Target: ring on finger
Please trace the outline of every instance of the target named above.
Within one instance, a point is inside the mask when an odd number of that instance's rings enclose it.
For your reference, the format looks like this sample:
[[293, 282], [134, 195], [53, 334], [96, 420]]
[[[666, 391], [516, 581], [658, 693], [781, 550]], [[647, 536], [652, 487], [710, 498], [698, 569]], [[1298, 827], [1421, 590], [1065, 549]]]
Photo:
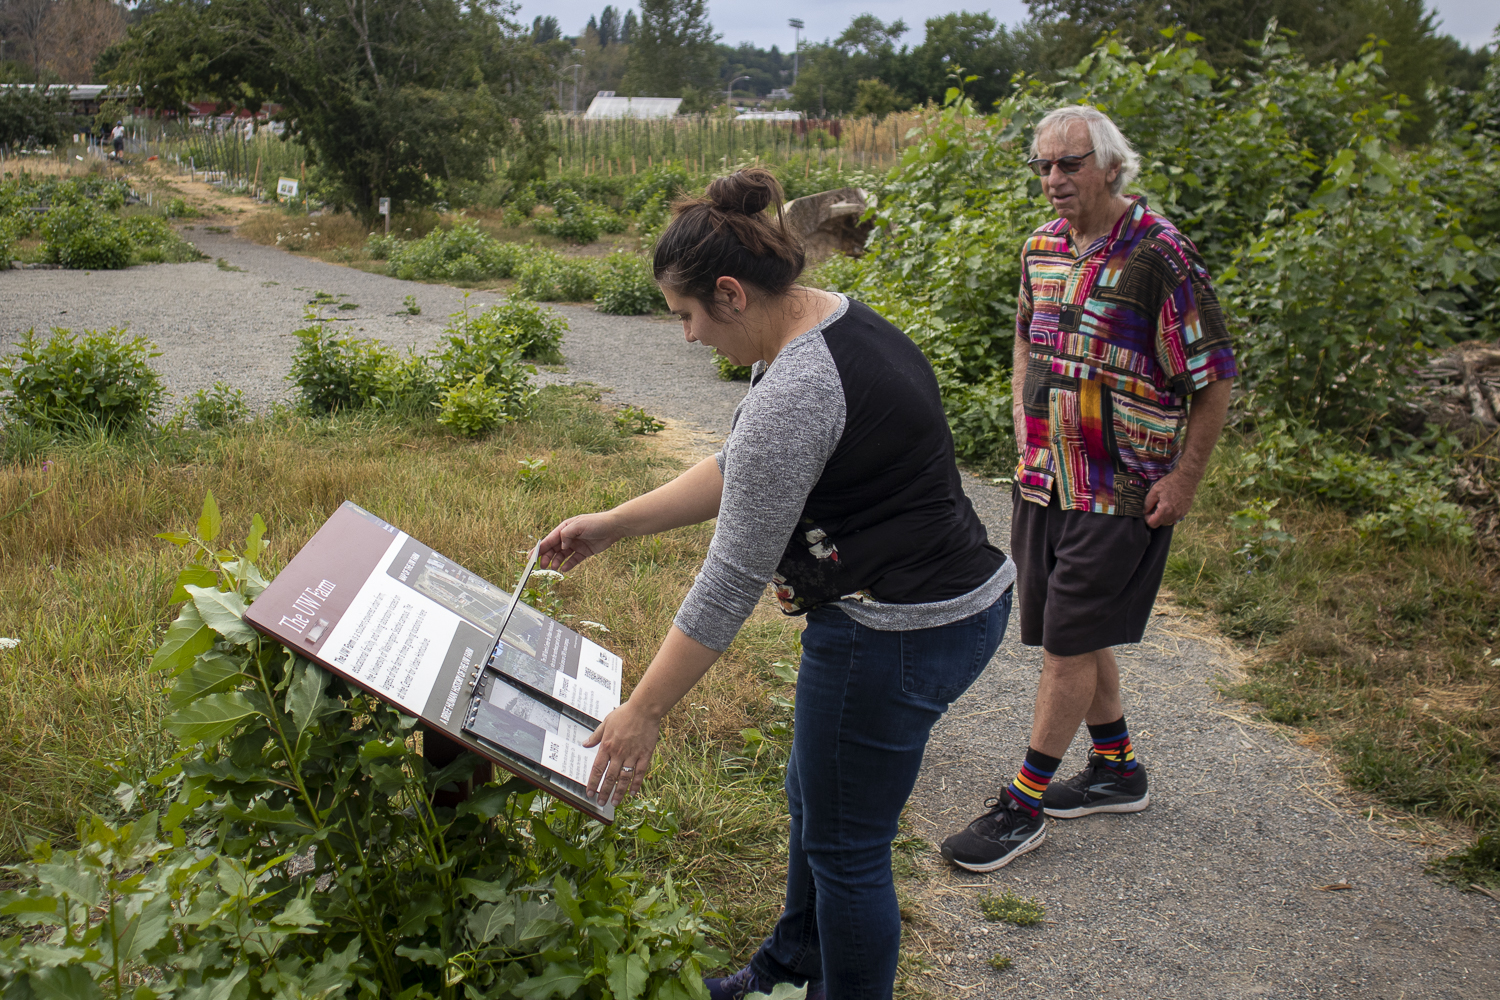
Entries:
[[635, 768], [629, 767], [623, 766], [619, 769], [621, 773], [633, 773]]

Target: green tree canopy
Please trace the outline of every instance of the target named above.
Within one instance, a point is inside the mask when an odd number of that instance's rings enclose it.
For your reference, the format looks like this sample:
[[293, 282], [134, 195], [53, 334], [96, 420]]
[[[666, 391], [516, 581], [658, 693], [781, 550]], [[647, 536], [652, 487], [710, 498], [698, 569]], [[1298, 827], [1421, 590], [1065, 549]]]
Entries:
[[51, 147], [62, 141], [67, 135], [70, 127], [72, 110], [67, 88], [0, 86], [0, 147], [13, 148], [24, 146]]
[[331, 186], [330, 199], [369, 211], [378, 197], [427, 202], [440, 198], [444, 183], [480, 177], [491, 154], [541, 113], [540, 81], [550, 78], [544, 57], [513, 20], [514, 6], [497, 0], [218, 0], [166, 0], [133, 27], [120, 47], [110, 82], [139, 88], [147, 105], [163, 111], [180, 109], [188, 100], [208, 96], [222, 105], [255, 109], [274, 102], [291, 132], [305, 140]]
[[[718, 38], [709, 22], [705, 0], [641, 0], [639, 21], [624, 37], [631, 47], [623, 86], [625, 93], [635, 96], [669, 97], [681, 95], [685, 88], [700, 88], [712, 85], [717, 78], [718, 60], [715, 44]], [[624, 23], [630, 25], [631, 19], [628, 12]]]

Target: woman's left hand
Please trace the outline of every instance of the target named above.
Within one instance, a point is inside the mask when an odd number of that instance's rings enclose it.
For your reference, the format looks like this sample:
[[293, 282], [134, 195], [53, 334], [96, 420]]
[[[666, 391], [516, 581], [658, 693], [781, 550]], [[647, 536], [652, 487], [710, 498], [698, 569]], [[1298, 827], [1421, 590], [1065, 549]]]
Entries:
[[660, 737], [660, 719], [637, 706], [633, 700], [629, 700], [610, 713], [584, 744], [585, 747], [599, 747], [587, 786], [600, 802], [620, 802], [626, 795], [638, 792], [650, 768], [653, 754]]

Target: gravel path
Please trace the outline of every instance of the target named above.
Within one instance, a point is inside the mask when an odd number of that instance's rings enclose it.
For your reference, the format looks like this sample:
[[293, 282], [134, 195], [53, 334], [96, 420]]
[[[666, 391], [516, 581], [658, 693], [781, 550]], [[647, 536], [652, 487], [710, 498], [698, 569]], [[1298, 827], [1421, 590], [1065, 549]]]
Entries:
[[[1216, 695], [1216, 680], [1233, 675], [1235, 653], [1164, 601], [1143, 644], [1121, 654], [1128, 719], [1153, 781], [1153, 808], [1142, 814], [1053, 822], [1043, 847], [992, 876], [953, 872], [928, 851], [906, 886], [922, 911], [915, 937], [930, 970], [923, 982], [938, 996], [1218, 998], [1492, 998], [1500, 996], [1500, 903], [1439, 884], [1422, 872], [1426, 851], [1383, 834], [1337, 786], [1322, 756], [1291, 741], [1289, 731], [1257, 724], [1241, 705]], [[189, 393], [222, 377], [259, 406], [284, 397], [292, 336], [313, 289], [349, 296], [352, 329], [399, 346], [430, 347], [463, 294], [451, 288], [407, 283], [287, 254], [227, 236], [197, 232], [200, 249], [244, 271], [223, 271], [211, 262], [86, 275], [59, 271], [0, 272], [0, 344], [9, 344], [29, 327], [126, 325], [163, 347], [159, 364], [175, 394]], [[550, 380], [589, 381], [614, 390], [610, 398], [674, 420], [684, 446], [704, 455], [723, 434], [746, 385], [719, 381], [702, 349], [684, 343], [678, 325], [665, 319], [605, 317], [586, 307], [559, 307], [573, 327], [563, 344], [569, 368]], [[1025, 748], [1041, 655], [1020, 645], [1013, 630], [987, 671], [938, 727], [908, 814], [911, 831], [934, 843], [963, 825], [1008, 782]], [[1027, 930], [985, 922], [977, 906], [981, 894], [1006, 889], [1041, 899], [1050, 922]], [[1009, 495], [985, 481], [966, 476], [966, 487], [995, 539], [1008, 543]], [[1087, 734], [1081, 732], [1062, 773], [1080, 765]], [[993, 972], [985, 960], [998, 953], [1014, 960], [1009, 971]], [[408, 293], [423, 307], [419, 318], [401, 311]], [[496, 296], [476, 292], [470, 301], [485, 305]]]
[[[405, 282], [292, 254], [200, 227], [184, 234], [216, 262], [136, 267], [120, 271], [0, 270], [0, 348], [8, 347], [32, 328], [66, 327], [78, 331], [121, 326], [156, 343], [164, 353], [156, 362], [171, 393], [179, 399], [220, 379], [243, 390], [248, 404], [258, 410], [292, 395], [286, 376], [306, 306], [318, 290], [359, 305], [359, 309], [324, 311], [353, 334], [377, 338], [399, 348], [429, 349], [437, 343], [449, 314], [463, 307], [464, 293], [452, 287]], [[543, 381], [589, 381], [618, 388], [611, 401], [644, 407], [651, 414], [726, 428], [745, 385], [719, 381], [703, 347], [685, 343], [678, 322], [661, 317], [616, 317], [599, 314], [590, 306], [556, 306], [572, 326], [563, 344], [570, 366], [566, 376], [543, 373]], [[480, 309], [501, 299], [495, 293], [473, 292], [470, 305]], [[403, 302], [414, 295], [422, 314], [409, 316]]]

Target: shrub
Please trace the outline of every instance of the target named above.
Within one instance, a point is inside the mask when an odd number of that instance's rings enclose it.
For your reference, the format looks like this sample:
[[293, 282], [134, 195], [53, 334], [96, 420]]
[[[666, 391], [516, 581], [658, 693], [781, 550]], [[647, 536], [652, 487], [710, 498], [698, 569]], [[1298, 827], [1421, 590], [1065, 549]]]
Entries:
[[0, 388], [11, 393], [1, 403], [11, 418], [53, 428], [85, 423], [109, 427], [126, 427], [149, 419], [159, 410], [165, 393], [158, 375], [148, 360], [160, 355], [153, 344], [140, 337], [126, 340], [124, 330], [113, 328], [104, 333], [86, 330], [81, 339], [66, 329], [54, 328], [49, 339], [43, 344], [30, 329], [0, 367]]
[[384, 237], [373, 238], [366, 246], [373, 245], [386, 254], [392, 275], [407, 280], [476, 281], [491, 278], [510, 278], [528, 255], [529, 248], [524, 245], [500, 242], [482, 231], [472, 222], [464, 222], [448, 230], [438, 229], [417, 241], [402, 241]]
[[151, 216], [134, 216], [124, 220], [124, 226], [133, 247], [135, 260], [142, 263], [180, 263], [205, 259], [194, 245], [187, 241], [175, 230], [161, 219]]
[[502, 390], [486, 384], [485, 373], [480, 373], [467, 380], [453, 383], [441, 392], [439, 423], [466, 437], [477, 437], [506, 422], [506, 402]]
[[519, 420], [528, 415], [538, 390], [530, 380], [535, 368], [521, 362], [521, 348], [516, 344], [516, 328], [487, 322], [475, 322], [462, 327], [451, 325], [445, 349], [435, 357], [438, 384], [443, 387], [440, 421], [469, 436], [484, 432], [503, 422]]
[[198, 389], [189, 399], [187, 415], [199, 429], [208, 430], [231, 425], [246, 419], [248, 408], [244, 401], [242, 391], [217, 380], [210, 389]]
[[1243, 484], [1267, 493], [1320, 498], [1358, 517], [1353, 526], [1362, 533], [1401, 542], [1465, 541], [1474, 535], [1461, 507], [1447, 499], [1452, 486], [1452, 459], [1444, 454], [1416, 455], [1387, 458], [1350, 450], [1340, 438], [1293, 421], [1281, 420], [1263, 424], [1248, 459]]
[[649, 314], [660, 311], [664, 304], [663, 296], [653, 276], [650, 262], [642, 255], [623, 251], [616, 251], [608, 256], [600, 267], [595, 302], [601, 312], [619, 315]]
[[392, 361], [392, 353], [374, 340], [331, 333], [324, 323], [315, 323], [294, 333], [300, 342], [293, 354], [290, 374], [286, 377], [298, 388], [302, 403], [309, 411], [320, 414], [360, 408], [379, 396], [383, 371]]
[[532, 254], [518, 272], [516, 291], [522, 296], [540, 301], [588, 301], [594, 298], [599, 288], [595, 262], [586, 259], [565, 257], [556, 253], [542, 251]]
[[405, 355], [387, 352], [376, 375], [376, 391], [374, 401], [387, 408], [401, 408], [423, 412], [438, 399], [440, 388], [439, 378], [428, 356], [418, 354], [410, 347]]
[[30, 885], [0, 893], [0, 906], [23, 931], [0, 948], [0, 988], [7, 996], [68, 997], [471, 997], [624, 996], [652, 1000], [699, 996], [704, 965], [723, 960], [708, 945], [702, 900], [681, 898], [670, 881], [650, 888], [628, 867], [631, 826], [644, 837], [664, 834], [623, 812], [614, 827], [598, 824], [515, 781], [485, 785], [456, 810], [431, 804], [436, 790], [469, 774], [478, 758], [468, 754], [439, 771], [413, 748], [414, 720], [252, 631], [241, 615], [266, 584], [255, 564], [267, 545], [259, 515], [243, 546], [219, 538], [221, 514], [209, 496], [196, 531], [162, 535], [194, 556], [173, 594], [186, 602], [151, 664], [169, 679], [172, 714], [164, 723], [181, 747], [163, 771], [117, 789], [130, 821], [114, 825], [93, 817], [81, 823], [76, 851], [37, 844], [30, 862], [12, 869]]
[[167, 202], [165, 208], [165, 214], [167, 218], [191, 218], [200, 216], [199, 211], [180, 197], [174, 197]]
[[561, 338], [568, 329], [568, 322], [555, 311], [523, 298], [511, 296], [472, 319], [464, 319], [449, 330], [477, 338], [502, 339], [517, 349], [520, 357], [548, 363], [561, 363], [563, 359], [560, 349]]
[[130, 262], [132, 243], [125, 225], [116, 217], [87, 201], [51, 207], [41, 225], [47, 259], [71, 269], [105, 270], [126, 268]]

